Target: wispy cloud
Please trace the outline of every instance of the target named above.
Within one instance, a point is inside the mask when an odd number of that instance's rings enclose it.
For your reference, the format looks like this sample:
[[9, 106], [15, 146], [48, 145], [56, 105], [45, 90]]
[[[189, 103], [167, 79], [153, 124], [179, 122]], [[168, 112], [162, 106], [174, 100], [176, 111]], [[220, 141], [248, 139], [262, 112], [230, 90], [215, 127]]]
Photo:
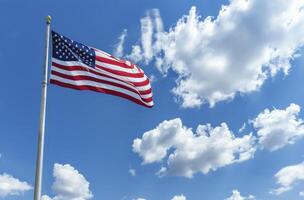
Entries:
[[136, 170], [132, 168], [130, 169], [129, 170], [129, 174], [132, 176], [136, 176]]
[[118, 38], [119, 41], [118, 42], [115, 46], [114, 52], [114, 56], [118, 57], [119, 58], [123, 57], [124, 53], [124, 45], [125, 39], [127, 35], [127, 29], [124, 29], [120, 36]]

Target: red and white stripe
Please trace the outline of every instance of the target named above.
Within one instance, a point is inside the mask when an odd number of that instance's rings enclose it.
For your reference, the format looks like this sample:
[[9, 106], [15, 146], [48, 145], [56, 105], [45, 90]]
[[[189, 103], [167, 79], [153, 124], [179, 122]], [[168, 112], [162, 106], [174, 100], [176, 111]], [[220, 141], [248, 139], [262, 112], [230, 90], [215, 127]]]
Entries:
[[149, 107], [153, 107], [153, 95], [150, 82], [143, 70], [128, 61], [122, 61], [100, 50], [94, 49], [96, 55], [95, 68], [90, 67], [79, 61], [62, 61], [52, 57], [52, 63], [50, 83], [69, 88], [80, 90], [89, 90], [113, 95], [125, 98], [143, 106]]

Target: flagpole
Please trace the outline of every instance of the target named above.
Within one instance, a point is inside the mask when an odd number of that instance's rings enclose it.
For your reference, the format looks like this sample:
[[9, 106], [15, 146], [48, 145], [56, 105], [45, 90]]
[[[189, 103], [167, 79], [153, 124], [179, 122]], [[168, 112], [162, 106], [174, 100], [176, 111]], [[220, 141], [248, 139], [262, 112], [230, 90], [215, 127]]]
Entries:
[[41, 198], [42, 172], [43, 174], [43, 159], [44, 145], [45, 123], [46, 101], [47, 91], [48, 69], [49, 48], [50, 32], [51, 17], [48, 15], [46, 19], [46, 33], [45, 54], [45, 59], [43, 71], [42, 93], [41, 96], [40, 118], [39, 132], [38, 135], [38, 144], [37, 157], [36, 164], [35, 181], [34, 196], [34, 200], [40, 200]]

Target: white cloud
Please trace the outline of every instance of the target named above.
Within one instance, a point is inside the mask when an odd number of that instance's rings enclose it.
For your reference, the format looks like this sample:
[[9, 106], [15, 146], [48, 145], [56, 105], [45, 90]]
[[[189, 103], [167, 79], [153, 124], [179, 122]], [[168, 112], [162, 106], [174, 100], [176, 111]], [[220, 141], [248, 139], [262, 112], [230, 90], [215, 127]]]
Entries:
[[117, 58], [121, 58], [124, 54], [124, 45], [125, 39], [127, 35], [127, 31], [128, 30], [124, 29], [120, 36], [118, 38], [119, 41], [118, 42], [115, 46], [114, 52], [114, 56], [119, 57]]
[[32, 186], [30, 185], [26, 182], [21, 181], [18, 179], [13, 177], [13, 176], [3, 173], [5, 174], [0, 174], [0, 198], [3, 198], [10, 195], [22, 195], [23, 193], [32, 189]]
[[138, 62], [142, 60], [143, 58], [141, 47], [138, 45], [133, 45], [132, 48], [132, 52], [131, 54], [126, 56], [128, 60], [129, 59], [132, 60], [134, 62]]
[[151, 18], [147, 13], [147, 16], [141, 19], [141, 40], [142, 43], [141, 43], [143, 50], [143, 56], [146, 62], [147, 62], [151, 59], [153, 55], [152, 46], [153, 26]]
[[[194, 173], [199, 172], [206, 174], [211, 170], [215, 170], [221, 167], [235, 163], [247, 160], [253, 157], [256, 149], [254, 143], [255, 139], [251, 134], [240, 137], [235, 137], [228, 127], [226, 123], [222, 123], [219, 127], [212, 128], [210, 124], [204, 125], [199, 125], [197, 128], [196, 133], [193, 133], [192, 129], [183, 126], [181, 119], [177, 118], [169, 121], [166, 120], [159, 124], [156, 128], [146, 132], [143, 134], [142, 138], [138, 138], [133, 141], [133, 151], [139, 154], [139, 156], [143, 158], [143, 164], [147, 164], [166, 160], [166, 166], [162, 167], [158, 173], [158, 175], [175, 175], [179, 176], [192, 177]], [[168, 152], [172, 149], [172, 153]]]
[[144, 17], [140, 20], [141, 24], [141, 36], [140, 45], [133, 45], [132, 47], [132, 51], [130, 55], [127, 55], [127, 59], [128, 58], [135, 62], [138, 62], [142, 60], [147, 64], [151, 61], [154, 55], [154, 51], [155, 53], [157, 51], [154, 49], [159, 47], [158, 33], [162, 32], [163, 30], [163, 23], [158, 9], [153, 9], [149, 11], [148, 11], [145, 17]]
[[299, 196], [304, 196], [304, 191], [300, 191], [302, 192], [299, 192]]
[[138, 198], [136, 199], [132, 199], [135, 200], [147, 200], [144, 198]]
[[52, 198], [47, 195], [43, 195], [41, 198], [41, 200], [54, 200]]
[[240, 192], [237, 190], [233, 190], [232, 192], [232, 196], [224, 200], [255, 200], [255, 197], [251, 195], [250, 195], [247, 197], [245, 197], [241, 196]]
[[183, 195], [177, 195], [173, 197], [172, 200], [186, 200], [186, 197]]
[[45, 195], [41, 198], [44, 200], [87, 200], [93, 197], [92, 193], [89, 188], [89, 183], [82, 174], [78, 172], [75, 168], [68, 164], [63, 165], [55, 163], [54, 168], [53, 175], [55, 179], [55, 180], [53, 184], [52, 189], [56, 195], [52, 198], [46, 195]]
[[132, 176], [136, 176], [136, 170], [134, 169], [129, 169], [129, 174]]
[[261, 113], [257, 117], [257, 118], [253, 120], [253, 126], [257, 129], [257, 133], [259, 140], [260, 145], [264, 148], [268, 149], [272, 151], [283, 147], [288, 144], [292, 144], [300, 138], [304, 137], [304, 129], [303, 120], [298, 117], [300, 110], [300, 106], [295, 104], [290, 104], [285, 110], [275, 109], [272, 110], [266, 109]]
[[280, 71], [287, 75], [290, 68], [290, 61], [296, 56], [297, 50], [303, 46], [304, 40], [304, 2], [297, 0], [277, 0], [275, 4], [271, 1], [257, 0], [230, 0], [229, 5], [222, 7], [217, 17], [208, 17], [204, 19], [198, 14], [195, 6], [191, 8], [188, 15], [184, 15], [167, 31], [163, 31], [162, 25], [160, 29], [152, 22], [157, 21], [162, 23], [161, 16], [148, 14], [141, 21], [142, 29], [141, 44], [133, 46], [133, 51], [131, 55], [136, 55], [135, 61], [143, 60], [146, 64], [153, 60], [160, 71], [165, 74], [170, 68], [178, 75], [176, 86], [172, 91], [181, 102], [183, 107], [197, 107], [206, 103], [213, 107], [217, 102], [232, 99], [239, 93], [249, 93], [259, 89], [267, 78], [274, 76]]
[[[287, 166], [278, 171], [275, 175], [276, 180], [277, 178], [277, 183], [279, 186], [278, 188], [271, 191], [270, 193], [277, 195], [279, 195], [292, 189], [293, 185], [297, 182], [304, 181], [304, 162], [301, 163], [296, 165]], [[301, 192], [298, 194], [301, 195]]]
[[246, 128], [246, 123], [242, 123], [244, 124], [242, 126], [239, 130], [240, 133], [244, 131]]

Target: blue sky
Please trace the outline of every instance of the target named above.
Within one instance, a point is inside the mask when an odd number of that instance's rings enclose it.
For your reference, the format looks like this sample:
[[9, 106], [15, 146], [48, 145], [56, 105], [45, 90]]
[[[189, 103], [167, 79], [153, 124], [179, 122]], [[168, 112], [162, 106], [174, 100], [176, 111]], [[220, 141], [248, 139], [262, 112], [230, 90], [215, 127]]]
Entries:
[[[89, 189], [93, 195], [92, 199], [127, 200], [142, 198], [149, 200], [170, 200], [176, 195], [183, 195], [189, 200], [223, 200], [231, 196], [233, 190], [238, 190], [245, 200], [250, 195], [254, 195], [257, 200], [295, 200], [304, 198], [298, 194], [303, 190], [303, 179], [291, 180], [288, 191], [277, 194], [270, 194], [271, 190], [284, 186], [276, 183], [279, 178], [276, 174], [285, 167], [299, 165], [304, 161], [302, 111], [294, 111], [291, 118], [299, 123], [296, 127], [284, 118], [284, 113], [292, 102], [300, 108], [304, 105], [304, 94], [300, 87], [304, 84], [304, 60], [302, 56], [294, 56], [302, 52], [304, 30], [301, 16], [287, 12], [289, 19], [293, 19], [298, 25], [273, 36], [260, 20], [257, 8], [268, 11], [266, 17], [278, 19], [278, 24], [286, 22], [276, 12], [277, 7], [268, 2], [264, 9], [256, 0], [248, 1], [253, 4], [252, 8], [234, 8], [244, 0], [224, 1], [160, 1], [123, 0], [103, 1], [93, 0], [85, 3], [81, 1], [26, 1], [0, 0], [0, 63], [3, 75], [0, 81], [1, 90], [0, 107], [0, 175], [6, 173], [33, 186], [36, 156], [43, 60], [44, 56], [45, 15], [52, 15], [52, 29], [82, 43], [113, 53], [123, 30], [128, 30], [123, 44], [124, 50], [123, 57], [132, 59], [143, 68], [147, 75], [156, 77], [152, 84], [155, 106], [151, 109], [144, 108], [126, 100], [111, 96], [87, 91], [78, 91], [49, 85], [47, 101], [45, 155], [42, 193], [52, 197], [59, 195], [51, 188], [54, 182], [53, 169], [55, 163], [71, 165], [81, 173], [90, 184]], [[135, 138], [142, 139], [144, 133], [154, 129], [165, 120], [180, 118], [183, 125], [195, 131], [198, 126], [210, 123], [212, 127], [218, 127], [224, 122], [235, 137], [240, 138], [251, 133], [255, 140], [252, 146], [255, 150], [250, 158], [237, 162], [231, 161], [205, 173], [194, 171], [192, 179], [179, 173], [159, 177], [155, 174], [162, 167], [170, 168], [167, 162], [169, 154], [187, 149], [171, 143], [164, 158], [159, 158], [160, 162], [153, 162], [143, 165], [144, 152], [133, 150], [132, 145]], [[153, 49], [151, 58], [145, 57], [145, 42], [142, 38], [143, 33], [140, 20], [144, 18], [155, 20], [152, 9], [157, 9], [160, 14], [163, 25], [161, 33], [169, 35], [170, 29], [174, 39], [164, 36], [163, 44], [172, 44], [176, 41], [183, 41], [174, 45], [178, 53], [178, 45], [190, 49], [185, 57], [175, 54], [173, 61], [169, 55], [173, 47], [160, 47], [160, 53]], [[203, 35], [207, 28], [202, 25], [194, 26], [193, 37], [190, 42], [179, 35], [177, 20], [188, 15], [192, 6], [196, 6], [197, 23], [203, 22], [207, 16], [214, 16], [210, 23], [217, 23], [217, 33]], [[279, 149], [273, 149], [262, 142], [258, 134], [259, 130], [290, 138]], [[207, 63], [203, 56], [211, 55], [210, 61], [218, 60], [218, 54], [227, 58], [220, 78], [212, 69], [217, 63]], [[269, 120], [274, 120], [273, 124], [253, 123], [259, 114], [263, 113], [265, 109], [278, 112], [280, 120], [269, 114]], [[174, 88], [181, 88], [181, 79], [206, 86], [209, 90], [190, 88], [173, 93]], [[2, 195], [0, 182], [0, 198], [11, 200], [23, 199], [27, 200], [32, 199], [33, 190], [29, 190], [19, 195]], [[132, 46], [141, 47], [142, 59], [136, 60], [132, 54]], [[263, 45], [269, 47], [272, 53], [263, 57], [252, 49], [260, 50]], [[261, 83], [253, 86], [247, 81], [256, 75], [265, 76]], [[250, 74], [242, 78], [243, 70], [252, 66], [263, 71]], [[230, 15], [218, 17], [222, 5], [227, 5]], [[232, 31], [221, 27], [227, 19], [231, 19]], [[214, 100], [211, 91], [218, 91], [224, 97]], [[187, 102], [183, 94], [194, 94], [198, 97]], [[159, 55], [165, 63], [157, 69], [156, 59]], [[204, 78], [209, 72], [212, 80], [208, 82]], [[235, 87], [236, 80], [242, 80], [241, 86]], [[177, 66], [176, 59], [182, 63], [182, 70]], [[130, 168], [136, 171], [135, 177], [129, 173]], [[231, 36], [236, 36], [239, 45], [233, 46], [235, 38]], [[211, 70], [199, 68], [210, 64]], [[199, 163], [208, 159], [203, 157], [195, 161]], [[286, 1], [278, 0], [278, 5], [285, 5]], [[244, 131], [238, 132], [245, 122], [246, 126]], [[190, 22], [189, 17], [179, 24]], [[161, 134], [166, 134], [166, 130], [157, 130]], [[261, 34], [260, 27], [265, 28], [265, 33]], [[296, 9], [301, 6], [292, 1]], [[247, 19], [249, 29], [243, 24]], [[272, 28], [276, 31], [278, 26], [274, 24]], [[250, 61], [241, 61], [244, 56]], [[153, 36], [158, 34], [154, 27]], [[252, 43], [246, 43], [247, 36]], [[227, 90], [231, 97], [225, 97]], [[304, 177], [303, 172], [296, 177]], [[152, 45], [157, 43], [155, 36]], [[196, 42], [201, 45], [188, 45]], [[257, 34], [256, 41], [251, 38]], [[303, 15], [302, 10], [296, 10]], [[218, 39], [220, 43], [213, 44]]]

